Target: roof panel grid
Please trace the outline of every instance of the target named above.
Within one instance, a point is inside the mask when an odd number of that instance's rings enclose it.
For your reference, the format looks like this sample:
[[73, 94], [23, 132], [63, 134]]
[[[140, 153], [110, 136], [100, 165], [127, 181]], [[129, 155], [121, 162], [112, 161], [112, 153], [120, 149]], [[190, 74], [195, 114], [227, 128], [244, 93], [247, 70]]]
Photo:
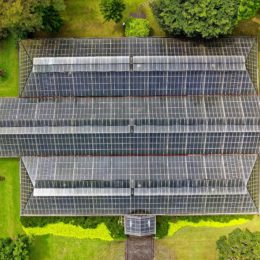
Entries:
[[243, 38], [235, 37], [233, 38], [226, 38], [212, 42], [194, 42], [171, 38], [149, 38], [131, 39], [127, 38], [115, 39], [61, 39], [29, 40], [20, 42], [20, 70], [21, 76], [20, 95], [25, 97], [46, 96], [129, 96], [168, 95], [237, 94], [255, 94], [257, 87], [257, 42], [255, 38]]

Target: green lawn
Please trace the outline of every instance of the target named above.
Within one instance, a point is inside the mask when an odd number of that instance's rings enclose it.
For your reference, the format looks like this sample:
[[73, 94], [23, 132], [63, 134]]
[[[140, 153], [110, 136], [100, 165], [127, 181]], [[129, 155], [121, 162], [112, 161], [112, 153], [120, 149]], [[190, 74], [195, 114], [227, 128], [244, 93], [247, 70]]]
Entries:
[[4, 78], [0, 78], [0, 97], [9, 96], [17, 96], [18, 94], [18, 49], [16, 48], [16, 44], [14, 38], [10, 37], [8, 39], [4, 41], [0, 41], [0, 68], [5, 70], [6, 71], [6, 75]]
[[98, 240], [82, 239], [77, 239], [65, 237], [53, 236], [41, 236], [36, 238], [33, 244], [31, 259], [34, 260], [84, 260], [117, 260], [124, 259], [124, 253], [125, 247], [123, 241], [119, 242], [107, 242]]
[[246, 223], [241, 225], [221, 228], [201, 227], [186, 227], [178, 231], [173, 237], [169, 237], [161, 239], [156, 241], [156, 260], [173, 259], [175, 257], [180, 260], [217, 260], [216, 242], [220, 236], [225, 235], [229, 233], [233, 230], [238, 227], [243, 228], [241, 229], [247, 228], [252, 231], [260, 231], [260, 216], [254, 216], [254, 218]]
[[[116, 24], [113, 22], [105, 22], [99, 10], [99, 0], [76, 0], [78, 1], [65, 0], [66, 10], [62, 14], [62, 16], [65, 21], [65, 23], [59, 35], [59, 36], [70, 37], [118, 37], [123, 36], [123, 32], [122, 23]], [[150, 22], [154, 35], [164, 35], [152, 14], [151, 10], [149, 6], [148, 1], [140, 0], [125, 0], [126, 8], [122, 22], [126, 20], [132, 13], [136, 13], [140, 8], [145, 13], [147, 18]]]
[[0, 159], [0, 176], [6, 177], [4, 181], [0, 181], [0, 237], [4, 237], [8, 236], [13, 237], [17, 235], [18, 233], [22, 233], [22, 228], [19, 219], [20, 212], [19, 211], [19, 195], [20, 191], [19, 176], [19, 159]]

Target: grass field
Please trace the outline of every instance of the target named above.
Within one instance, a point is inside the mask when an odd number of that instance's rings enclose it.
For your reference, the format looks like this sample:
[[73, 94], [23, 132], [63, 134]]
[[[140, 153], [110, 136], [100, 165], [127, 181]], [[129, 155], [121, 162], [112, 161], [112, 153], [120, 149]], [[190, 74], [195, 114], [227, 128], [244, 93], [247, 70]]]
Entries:
[[156, 260], [172, 259], [185, 260], [217, 260], [216, 242], [220, 236], [225, 235], [229, 233], [236, 228], [239, 227], [243, 229], [247, 228], [252, 231], [260, 231], [260, 216], [253, 216], [255, 217], [244, 224], [228, 227], [219, 228], [205, 227], [186, 227], [181, 229], [172, 237], [167, 237], [156, 241]]
[[18, 159], [0, 159], [0, 175], [6, 179], [4, 181], [0, 181], [0, 237], [7, 237], [5, 236], [15, 237], [18, 233], [22, 233], [22, 227], [19, 220], [19, 214], [20, 216], [19, 207], [19, 192], [20, 188], [19, 179], [19, 163]]
[[18, 49], [16, 48], [16, 44], [14, 38], [10, 37], [8, 39], [4, 41], [0, 41], [0, 68], [4, 69], [6, 71], [6, 75], [4, 78], [0, 78], [0, 97], [9, 96], [17, 96], [18, 94]]
[[47, 235], [49, 236], [40, 236], [35, 238], [33, 245], [31, 257], [32, 260], [83, 260], [119, 260], [124, 259], [124, 253], [125, 247], [123, 241], [119, 242], [107, 242], [98, 240], [82, 239], [77, 239], [65, 237]]
[[121, 23], [117, 24], [113, 22], [105, 22], [99, 10], [99, 1], [95, 0], [76, 0], [78, 1], [65, 0], [66, 6], [66, 10], [62, 14], [62, 16], [65, 21], [65, 23], [59, 35], [66, 37], [118, 37], [123, 36], [123, 31], [122, 22], [126, 20], [131, 14], [136, 12], [141, 9], [146, 15], [147, 19], [148, 19], [153, 30], [153, 35], [164, 35], [152, 14], [151, 10], [149, 6], [148, 1], [140, 0], [125, 0], [126, 8], [124, 13], [124, 17]]

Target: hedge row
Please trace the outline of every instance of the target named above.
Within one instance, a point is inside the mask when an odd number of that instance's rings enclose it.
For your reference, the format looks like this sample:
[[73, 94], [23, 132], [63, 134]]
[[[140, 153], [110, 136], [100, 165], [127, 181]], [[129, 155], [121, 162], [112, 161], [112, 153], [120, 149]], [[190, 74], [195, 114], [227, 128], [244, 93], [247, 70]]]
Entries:
[[102, 216], [98, 217], [94, 216], [96, 217], [21, 217], [21, 222], [24, 227], [43, 227], [47, 225], [48, 224], [52, 224], [62, 222], [66, 224], [70, 224], [74, 225], [79, 226], [86, 229], [89, 228], [96, 228], [98, 224], [103, 223], [106, 225], [109, 230], [113, 239], [121, 239], [125, 237], [124, 233], [124, 229], [123, 222], [121, 217], [112, 217]]
[[[86, 229], [89, 228], [96, 228], [98, 224], [103, 223], [106, 225], [110, 232], [112, 238], [116, 239], [120, 239], [125, 238], [124, 231], [123, 221], [122, 217], [95, 216], [91, 217], [21, 217], [21, 222], [24, 227], [43, 227], [49, 224], [57, 223], [62, 222], [64, 223], [76, 225]], [[247, 219], [251, 219], [254, 217], [250, 215], [224, 215], [222, 216], [167, 216], [157, 216], [156, 221], [156, 237], [161, 238], [167, 236], [169, 229], [169, 222], [175, 223], [179, 221], [187, 221], [197, 223], [201, 221], [212, 221], [224, 223], [231, 221], [231, 220], [243, 218]]]

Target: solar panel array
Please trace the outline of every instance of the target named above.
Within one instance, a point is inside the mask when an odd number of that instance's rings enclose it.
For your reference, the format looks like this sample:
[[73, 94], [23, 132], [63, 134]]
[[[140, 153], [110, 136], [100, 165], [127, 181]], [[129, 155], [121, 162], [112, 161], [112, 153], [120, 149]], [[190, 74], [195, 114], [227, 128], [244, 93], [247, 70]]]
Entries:
[[228, 38], [211, 42], [194, 42], [169, 38], [162, 38], [140, 39], [60, 39], [29, 41], [23, 41], [20, 45], [20, 74], [21, 82], [20, 95], [25, 97], [44, 96], [156, 96], [179, 95], [203, 95], [226, 94], [255, 94], [257, 89], [257, 42], [255, 38]]
[[236, 37], [203, 42], [166, 38], [78, 39], [50, 39], [21, 41], [20, 46], [20, 98], [6, 98], [0, 100], [0, 156], [23, 156], [21, 162], [21, 215], [111, 215], [134, 214], [229, 214], [258, 213], [259, 207], [260, 102], [257, 93], [258, 84], [257, 69], [257, 42], [256, 38]]

